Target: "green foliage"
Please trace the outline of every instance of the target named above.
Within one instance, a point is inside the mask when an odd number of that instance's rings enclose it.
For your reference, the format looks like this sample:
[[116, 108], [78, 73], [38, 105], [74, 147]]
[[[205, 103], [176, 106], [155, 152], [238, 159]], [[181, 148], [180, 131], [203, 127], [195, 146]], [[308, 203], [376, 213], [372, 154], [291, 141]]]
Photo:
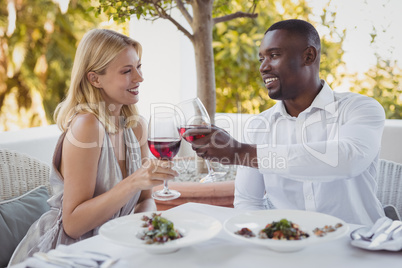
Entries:
[[90, 1], [70, 1], [70, 7], [66, 13], [62, 14], [58, 6], [49, 0], [22, 0], [16, 2], [16, 26], [14, 31], [11, 35], [7, 35], [8, 19], [7, 5], [0, 5], [0, 12], [1, 16], [0, 25], [0, 107], [1, 111], [0, 120], [0, 129], [7, 130], [17, 127], [30, 127], [43, 125], [52, 122], [53, 112], [58, 103], [62, 100], [69, 85], [70, 73], [77, 44], [85, 32], [100, 22], [100, 18], [94, 18], [85, 11], [91, 6]]
[[162, 17], [170, 12], [175, 6], [174, 0], [140, 0], [142, 1], [134, 0], [125, 1], [113, 0], [99, 0], [99, 5], [95, 9], [97, 14], [99, 15], [103, 13], [107, 14], [110, 18], [117, 22], [124, 22], [129, 20], [131, 16], [135, 15], [139, 20], [142, 16], [145, 20], [146, 18], [153, 19]]
[[[402, 71], [396, 63], [378, 58], [377, 65], [373, 66], [361, 77], [356, 74], [345, 74], [345, 64], [342, 59], [344, 52], [342, 47], [347, 31], [335, 27], [336, 12], [330, 12], [328, 8], [330, 1], [322, 11], [320, 24], [312, 22], [309, 18], [311, 11], [305, 1], [277, 0], [268, 1], [258, 1], [256, 11], [259, 15], [256, 20], [248, 21], [243, 19], [216, 25], [214, 32], [214, 43], [217, 103], [217, 112], [240, 113], [259, 113], [271, 107], [275, 102], [269, 98], [259, 72], [258, 49], [265, 30], [273, 23], [280, 20], [293, 18], [306, 19], [316, 26], [321, 35], [321, 54], [320, 77], [328, 82], [334, 90], [350, 78], [351, 91], [372, 97], [381, 103], [385, 110], [387, 119], [402, 119]], [[235, 11], [247, 4], [245, 0], [221, 0]], [[374, 43], [375, 34], [371, 35]]]
[[[51, 0], [21, 0], [15, 1], [17, 15], [16, 28], [11, 35], [7, 35], [8, 19], [7, 4], [0, 5], [0, 130], [11, 130], [10, 120], [19, 127], [30, 127], [51, 123], [54, 109], [63, 98], [70, 82], [70, 73], [77, 44], [85, 32], [106, 19], [105, 13], [116, 22], [124, 22], [132, 16], [152, 20], [166, 17], [177, 6], [174, 0], [134, 0], [128, 1], [106, 0], [70, 0], [70, 5], [66, 14], [61, 13], [58, 6]], [[402, 99], [401, 94], [402, 71], [395, 62], [384, 60], [379, 57], [376, 66], [372, 66], [362, 77], [355, 75], [345, 75], [344, 70], [342, 45], [346, 34], [344, 30], [335, 28], [336, 14], [325, 8], [321, 14], [319, 23], [315, 23], [309, 19], [311, 11], [305, 0], [214, 0], [213, 17], [218, 17], [239, 11], [260, 13], [256, 19], [243, 18], [216, 24], [213, 31], [213, 47], [215, 55], [216, 92], [217, 112], [229, 112], [258, 113], [272, 106], [275, 102], [269, 98], [259, 73], [258, 49], [265, 30], [273, 23], [280, 20], [294, 18], [304, 19], [313, 23], [321, 34], [322, 46], [320, 76], [324, 79], [335, 89], [347, 78], [351, 78], [351, 90], [377, 99], [383, 106], [386, 112], [387, 118], [402, 118]], [[189, 1], [184, 1], [185, 7], [190, 8]], [[125, 28], [124, 23], [119, 29]], [[375, 32], [372, 37], [374, 42]]]
[[362, 77], [356, 76], [358, 75], [351, 76], [352, 82], [351, 91], [372, 97], [378, 101], [384, 108], [386, 114], [386, 118], [391, 119], [402, 119], [402, 69], [397, 66], [395, 61], [381, 59], [377, 54], [377, 64], [364, 73]]
[[251, 2], [244, 0], [233, 0], [229, 1], [225, 1], [231, 8], [233, 12], [239, 11], [245, 6], [251, 9], [254, 8], [253, 4], [257, 4], [255, 8], [259, 16], [253, 20], [241, 19], [217, 24], [213, 31], [214, 42], [216, 85], [216, 92], [217, 112], [240, 113], [259, 113], [274, 105], [275, 101], [269, 98], [259, 72], [258, 50], [262, 39], [267, 28], [276, 21], [293, 18], [296, 18], [308, 20], [308, 16], [311, 12], [305, 1], [278, 0], [256, 1]]
[[[344, 53], [342, 48], [344, 40], [346, 36], [346, 29], [340, 30], [335, 27], [336, 13], [328, 11], [329, 10], [325, 7], [321, 16], [321, 25], [325, 30], [326, 34], [321, 34], [321, 48], [322, 46], [320, 65], [320, 77], [325, 80], [334, 90], [344, 82], [346, 75], [343, 70], [344, 70], [345, 64], [342, 60]], [[329, 5], [330, 1], [326, 4]]]

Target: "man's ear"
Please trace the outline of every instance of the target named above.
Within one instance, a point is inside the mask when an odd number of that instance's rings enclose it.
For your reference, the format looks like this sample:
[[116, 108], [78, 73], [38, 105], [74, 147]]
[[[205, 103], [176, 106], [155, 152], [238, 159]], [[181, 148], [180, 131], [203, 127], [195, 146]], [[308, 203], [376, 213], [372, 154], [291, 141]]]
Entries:
[[90, 72], [87, 74], [87, 78], [90, 83], [95, 87], [97, 88], [101, 88], [101, 83], [100, 83], [98, 74], [97, 74], [94, 72]]
[[311, 46], [310, 46], [306, 48], [303, 55], [304, 57], [305, 65], [311, 65], [316, 61], [317, 57], [317, 51], [315, 47]]

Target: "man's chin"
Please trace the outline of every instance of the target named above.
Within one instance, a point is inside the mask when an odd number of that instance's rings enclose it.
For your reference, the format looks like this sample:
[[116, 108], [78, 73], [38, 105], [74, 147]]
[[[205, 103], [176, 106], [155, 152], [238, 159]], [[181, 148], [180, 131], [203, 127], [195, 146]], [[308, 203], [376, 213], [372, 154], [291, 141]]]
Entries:
[[272, 89], [268, 89], [268, 96], [272, 99], [276, 100], [280, 100], [281, 98], [281, 96], [280, 91]]

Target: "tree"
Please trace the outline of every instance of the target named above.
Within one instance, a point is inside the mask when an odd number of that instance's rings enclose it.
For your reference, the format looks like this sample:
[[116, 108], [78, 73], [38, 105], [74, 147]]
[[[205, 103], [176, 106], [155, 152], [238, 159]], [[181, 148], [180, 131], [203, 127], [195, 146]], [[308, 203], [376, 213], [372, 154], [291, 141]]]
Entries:
[[[317, 26], [324, 27], [326, 34], [321, 34], [321, 43], [322, 47], [320, 73], [320, 77], [324, 79], [335, 88], [342, 82], [343, 75], [339, 67], [344, 64], [341, 59], [343, 54], [342, 45], [345, 35], [344, 31], [336, 29], [334, 25], [336, 14], [324, 9], [319, 24], [310, 20], [311, 10], [305, 1], [277, 0], [267, 0], [259, 3], [255, 11], [260, 15], [253, 22], [241, 19], [216, 26], [213, 32], [217, 88], [217, 112], [228, 113], [250, 113], [257, 114], [273, 106], [276, 102], [269, 97], [259, 72], [258, 50], [262, 39], [267, 28], [274, 23], [281, 20], [297, 18], [309, 21]], [[244, 6], [246, 1], [242, 0], [232, 1], [232, 8], [236, 10]], [[337, 70], [336, 76], [333, 70]]]
[[[248, 0], [248, 12], [238, 11], [234, 13], [230, 13], [230, 8], [231, 0], [129, 0], [125, 1], [115, 0], [99, 0], [100, 5], [97, 8], [98, 15], [103, 12], [107, 14], [115, 20], [124, 22], [129, 19], [132, 15], [136, 15], [137, 19], [143, 18], [147, 20], [166, 19], [175, 25], [179, 31], [189, 38], [194, 47], [197, 79], [197, 95], [205, 105], [212, 121], [214, 120], [216, 102], [215, 85], [215, 77], [214, 58], [212, 46], [212, 34], [213, 26], [223, 22], [229, 21], [238, 18], [254, 18], [258, 16], [254, 11], [257, 4], [258, 0]], [[182, 15], [191, 27], [192, 33], [187, 30], [185, 26], [181, 24], [171, 15], [173, 10], [178, 10]]]
[[371, 68], [361, 76], [356, 74], [352, 76], [352, 82], [351, 91], [372, 97], [378, 101], [383, 107], [385, 111], [387, 119], [402, 119], [402, 76], [402, 69], [398, 67], [395, 61], [387, 60], [382, 59], [377, 53], [377, 64]]
[[[9, 130], [13, 127], [12, 123], [16, 124], [20, 127], [28, 127], [44, 125], [52, 121], [53, 112], [57, 104], [62, 100], [69, 85], [70, 73], [78, 41], [87, 30], [101, 21], [85, 13], [90, 6], [89, 2], [71, 0], [70, 7], [64, 14], [60, 11], [59, 6], [50, 0], [14, 0], [0, 6], [0, 107], [1, 111], [0, 120], [3, 130]], [[9, 122], [11, 117], [14, 122]], [[11, 27], [15, 24], [15, 28]]]

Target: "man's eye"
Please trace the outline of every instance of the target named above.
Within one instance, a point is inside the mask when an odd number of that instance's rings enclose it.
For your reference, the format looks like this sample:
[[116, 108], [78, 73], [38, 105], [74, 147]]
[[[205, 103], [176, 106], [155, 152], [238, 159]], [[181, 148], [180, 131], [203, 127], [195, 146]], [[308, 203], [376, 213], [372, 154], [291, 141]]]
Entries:
[[275, 58], [279, 56], [279, 54], [273, 53], [271, 54], [271, 58]]
[[127, 73], [131, 72], [131, 69], [128, 70], [123, 72], [123, 74], [127, 74]]
[[264, 58], [259, 58], [259, 62], [262, 63], [264, 60]]

